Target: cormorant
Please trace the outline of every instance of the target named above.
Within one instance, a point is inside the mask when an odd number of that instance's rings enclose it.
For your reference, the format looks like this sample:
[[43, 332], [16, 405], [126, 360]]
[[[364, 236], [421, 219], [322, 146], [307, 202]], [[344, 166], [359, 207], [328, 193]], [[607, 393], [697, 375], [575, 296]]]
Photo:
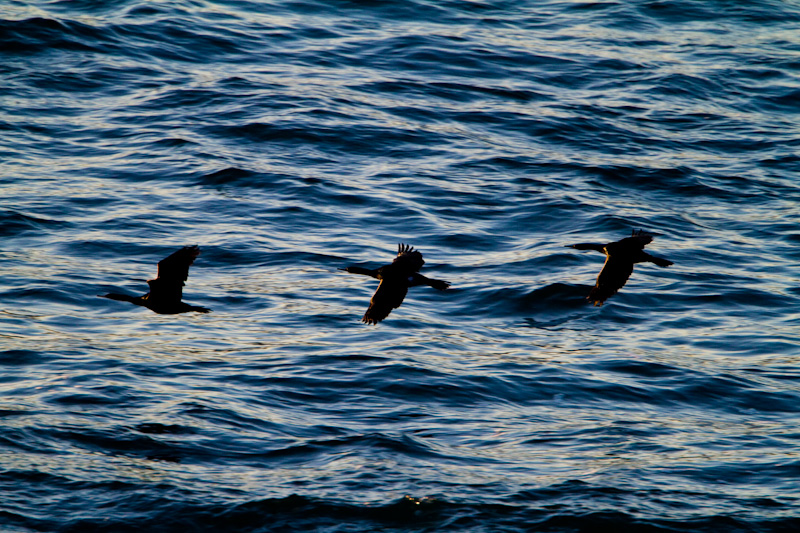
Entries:
[[447, 281], [430, 279], [418, 273], [424, 263], [421, 252], [415, 250], [409, 245], [399, 244], [397, 256], [392, 263], [373, 270], [356, 266], [350, 266], [340, 269], [350, 273], [366, 275], [380, 280], [380, 284], [371, 299], [369, 307], [362, 319], [365, 324], [376, 324], [387, 317], [393, 309], [398, 308], [402, 303], [410, 286], [427, 285], [439, 290], [445, 290], [451, 285]]
[[200, 253], [199, 246], [186, 246], [163, 259], [158, 264], [157, 278], [147, 281], [151, 291], [143, 296], [132, 296], [124, 294], [110, 293], [103, 296], [110, 299], [129, 302], [138, 305], [146, 307], [159, 314], [175, 314], [192, 311], [204, 313], [211, 312], [208, 308], [190, 305], [182, 301], [182, 288], [188, 277], [189, 268]]
[[601, 305], [608, 298], [615, 294], [623, 287], [633, 271], [634, 263], [651, 262], [661, 267], [667, 267], [673, 264], [671, 261], [650, 255], [644, 251], [644, 247], [652, 241], [652, 236], [640, 230], [638, 232], [634, 230], [631, 237], [624, 238], [619, 241], [606, 244], [581, 243], [569, 246], [579, 250], [593, 250], [606, 254], [606, 261], [603, 268], [597, 278], [596, 284], [587, 297], [596, 306]]

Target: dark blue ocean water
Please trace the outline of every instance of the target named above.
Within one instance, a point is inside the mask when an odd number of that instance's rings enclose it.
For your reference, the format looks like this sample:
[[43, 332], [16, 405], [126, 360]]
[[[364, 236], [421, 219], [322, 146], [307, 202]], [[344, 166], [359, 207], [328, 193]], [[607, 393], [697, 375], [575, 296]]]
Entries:
[[[3, 0], [0, 14], [0, 530], [11, 532], [343, 532], [798, 531], [800, 519], [800, 2], [772, 0], [551, 0], [273, 0]], [[392, 260], [399, 242], [411, 243], [425, 254], [424, 274], [452, 282], [452, 290], [412, 289], [402, 306], [376, 327], [359, 322], [378, 282], [336, 270], [350, 264], [379, 266]], [[585, 301], [604, 260], [600, 254], [564, 248], [575, 242], [613, 242], [640, 227], [656, 235], [647, 251], [675, 262], [669, 269], [639, 264], [627, 285], [601, 308]], [[160, 259], [189, 243], [202, 247], [183, 293], [187, 302], [212, 308], [212, 314], [157, 315], [144, 308], [96, 297], [110, 291], [144, 294]]]

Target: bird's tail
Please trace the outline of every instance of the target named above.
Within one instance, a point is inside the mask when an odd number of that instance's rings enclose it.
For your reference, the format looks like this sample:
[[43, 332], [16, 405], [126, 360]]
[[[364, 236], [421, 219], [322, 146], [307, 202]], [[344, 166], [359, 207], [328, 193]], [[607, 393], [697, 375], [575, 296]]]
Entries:
[[663, 258], [652, 256], [650, 256], [650, 261], [657, 265], [658, 266], [663, 267], [667, 267], [674, 264], [673, 262]]
[[429, 279], [429, 285], [434, 288], [441, 291], [441, 290], [445, 290], [449, 288], [450, 287], [450, 283], [446, 281], [433, 279]]

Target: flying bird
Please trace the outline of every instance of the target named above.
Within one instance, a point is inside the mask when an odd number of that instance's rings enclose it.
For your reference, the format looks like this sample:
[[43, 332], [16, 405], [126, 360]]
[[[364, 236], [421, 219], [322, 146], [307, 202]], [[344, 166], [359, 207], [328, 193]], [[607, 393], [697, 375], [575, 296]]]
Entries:
[[399, 244], [397, 257], [391, 263], [374, 270], [356, 266], [350, 266], [340, 269], [350, 273], [366, 275], [380, 280], [380, 284], [371, 299], [369, 307], [361, 320], [366, 324], [376, 324], [386, 318], [393, 310], [401, 305], [407, 293], [409, 287], [427, 285], [439, 290], [444, 290], [451, 286], [449, 282], [427, 278], [418, 272], [424, 264], [421, 252], [415, 250], [409, 245]]
[[652, 241], [653, 237], [639, 229], [637, 233], [634, 229], [631, 236], [612, 243], [604, 244], [581, 243], [569, 246], [579, 250], [593, 250], [606, 254], [606, 261], [597, 279], [595, 286], [587, 297], [596, 306], [600, 306], [607, 299], [618, 292], [625, 284], [632, 273], [635, 263], [651, 262], [661, 267], [667, 267], [673, 264], [671, 261], [650, 255], [644, 251], [644, 247]]
[[103, 296], [110, 299], [128, 302], [145, 307], [159, 314], [175, 314], [193, 311], [207, 314], [211, 310], [204, 307], [190, 305], [182, 301], [182, 289], [188, 277], [189, 268], [200, 253], [199, 246], [194, 246], [187, 246], [173, 253], [158, 263], [157, 278], [147, 281], [151, 291], [142, 296], [133, 296], [116, 293], [110, 293]]

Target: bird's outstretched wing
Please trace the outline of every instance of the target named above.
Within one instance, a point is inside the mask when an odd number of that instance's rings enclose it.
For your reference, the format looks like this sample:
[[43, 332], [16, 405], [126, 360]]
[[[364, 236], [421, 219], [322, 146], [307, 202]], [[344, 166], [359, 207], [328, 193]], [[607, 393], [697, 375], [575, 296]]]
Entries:
[[626, 283], [633, 271], [633, 263], [626, 259], [616, 258], [612, 255], [608, 256], [603, 268], [597, 278], [596, 285], [591, 291], [587, 298], [596, 305], [601, 305], [605, 300], [618, 292]]
[[376, 324], [386, 318], [393, 310], [401, 305], [407, 293], [407, 284], [395, 281], [383, 279], [371, 299], [369, 307], [362, 319], [362, 321], [368, 324]]
[[182, 287], [188, 278], [189, 268], [200, 253], [199, 247], [195, 245], [184, 247], [158, 262], [158, 270], [156, 279], [149, 280], [150, 292], [149, 298], [163, 302], [179, 302], [182, 298]]
[[186, 246], [170, 255], [158, 263], [158, 268], [157, 279], [174, 280], [183, 282], [188, 279], [189, 268], [200, 253], [199, 247], [196, 245], [192, 246]]
[[398, 246], [398, 255], [393, 261], [392, 265], [396, 265], [411, 272], [416, 272], [420, 270], [424, 264], [424, 261], [421, 253], [409, 245], [400, 243]]
[[633, 230], [631, 237], [628, 237], [621, 240], [620, 243], [624, 243], [629, 246], [637, 248], [642, 249], [647, 245], [651, 243], [653, 239], [652, 235], [648, 234], [643, 230]]

